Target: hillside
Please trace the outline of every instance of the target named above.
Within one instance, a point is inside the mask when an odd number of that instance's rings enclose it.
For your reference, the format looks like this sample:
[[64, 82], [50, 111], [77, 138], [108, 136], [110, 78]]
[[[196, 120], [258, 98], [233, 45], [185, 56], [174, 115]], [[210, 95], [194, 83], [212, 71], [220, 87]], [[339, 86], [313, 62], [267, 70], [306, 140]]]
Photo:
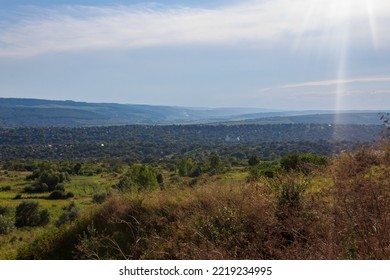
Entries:
[[361, 111], [357, 112], [353, 111], [349, 112], [340, 112], [338, 113], [325, 111], [313, 113], [312, 111], [306, 111], [302, 112], [292, 112], [270, 113], [264, 113], [252, 114], [240, 116], [241, 120], [222, 122], [224, 124], [234, 125], [241, 124], [351, 124], [374, 125], [378, 125], [382, 124], [380, 117], [380, 112]]
[[217, 108], [213, 109], [205, 108], [191, 108], [168, 106], [158, 106], [106, 103], [93, 103], [69, 101], [61, 101], [30, 99], [0, 98], [0, 125], [5, 127], [28, 126], [66, 126], [70, 127], [79, 126], [102, 126], [132, 124], [165, 124], [206, 122], [222, 120], [227, 120], [235, 116], [251, 113], [258, 113], [268, 111], [264, 109], [248, 108]]
[[333, 111], [285, 111], [256, 108], [193, 108], [169, 106], [159, 106], [109, 103], [93, 103], [69, 101], [63, 101], [32, 99], [0, 98], [0, 127], [18, 127], [22, 126], [39, 127], [51, 126], [64, 127], [99, 126], [142, 124], [150, 125], [183, 124], [203, 124], [212, 123], [235, 124], [292, 124], [296, 123], [345, 124], [353, 124], [376, 125], [380, 124], [378, 112], [370, 111], [354, 111], [337, 113]]

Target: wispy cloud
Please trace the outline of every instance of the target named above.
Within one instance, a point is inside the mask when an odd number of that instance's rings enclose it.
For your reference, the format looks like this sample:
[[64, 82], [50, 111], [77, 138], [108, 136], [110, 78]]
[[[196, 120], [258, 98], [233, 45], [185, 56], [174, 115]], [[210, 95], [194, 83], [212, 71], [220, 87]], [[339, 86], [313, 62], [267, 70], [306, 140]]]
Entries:
[[[338, 0], [317, 0], [315, 10], [311, 9], [308, 18], [308, 7], [312, 5], [312, 0], [274, 0], [270, 1], [252, 1], [224, 7], [217, 9], [206, 9], [147, 5], [102, 7], [70, 6], [53, 9], [34, 9], [24, 10], [23, 16], [15, 16], [14, 20], [0, 22], [0, 56], [31, 56], [49, 52], [68, 51], [87, 49], [122, 49], [170, 45], [193, 44], [240, 44], [245, 46], [266, 47], [272, 47], [300, 35], [300, 42], [310, 41], [321, 35], [325, 30], [333, 29], [346, 21], [346, 15], [342, 12], [336, 12], [339, 7], [334, 3], [343, 2]], [[371, 26], [375, 25], [376, 32], [382, 32], [382, 38], [387, 36], [384, 31], [384, 20], [388, 20], [390, 16], [390, 1], [372, 0], [354, 0], [355, 6], [353, 10], [348, 13], [348, 20], [359, 25], [367, 20], [367, 14], [362, 4], [368, 1], [372, 2], [370, 14], [375, 14], [376, 18], [370, 20]], [[355, 32], [356, 37], [366, 36], [368, 31], [360, 29]], [[309, 19], [302, 26], [304, 18]], [[324, 11], [328, 6], [328, 12]]]
[[382, 82], [390, 82], [390, 77], [361, 77], [359, 78], [346, 79], [336, 80], [332, 80], [314, 81], [301, 83], [282, 85], [277, 87], [277, 88], [282, 89], [295, 88], [316, 87], [320, 87], [337, 86], [343, 84], [361, 83]]

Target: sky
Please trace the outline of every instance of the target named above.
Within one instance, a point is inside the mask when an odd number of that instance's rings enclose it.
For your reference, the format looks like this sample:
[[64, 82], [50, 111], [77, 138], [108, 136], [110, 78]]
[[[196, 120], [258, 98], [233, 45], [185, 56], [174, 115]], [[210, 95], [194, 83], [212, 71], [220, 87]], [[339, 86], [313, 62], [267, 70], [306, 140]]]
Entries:
[[390, 110], [390, 105], [390, 9], [390, 0], [219, 0], [209, 1], [171, 0], [163, 1], [55, 0], [0, 0], [0, 97], [31, 98], [136, 104], [166, 105], [196, 107], [250, 107], [285, 110]]

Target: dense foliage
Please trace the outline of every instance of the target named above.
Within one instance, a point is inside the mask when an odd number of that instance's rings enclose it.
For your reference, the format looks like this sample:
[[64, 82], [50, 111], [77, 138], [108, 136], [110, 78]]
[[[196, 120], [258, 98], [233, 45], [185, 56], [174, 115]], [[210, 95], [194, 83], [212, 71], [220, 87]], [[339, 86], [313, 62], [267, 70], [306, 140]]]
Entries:
[[157, 175], [155, 170], [151, 167], [146, 165], [140, 164], [133, 164], [130, 168], [128, 172], [122, 177], [118, 184], [114, 185], [114, 189], [115, 188], [121, 191], [128, 191], [132, 192], [144, 190], [148, 189], [150, 190], [157, 189], [159, 186], [157, 179]]
[[[0, 128], [0, 156], [2, 160], [25, 159], [59, 160], [66, 159], [73, 160], [91, 158], [120, 158], [132, 163], [160, 163], [161, 160], [169, 162], [175, 156], [188, 155], [198, 157], [209, 154], [215, 151], [221, 156], [234, 158], [239, 160], [248, 158], [251, 154], [256, 154], [263, 159], [272, 160], [293, 153], [315, 153], [321, 155], [331, 155], [345, 149], [355, 149], [360, 143], [366, 143], [378, 138], [381, 126], [348, 125], [294, 124], [275, 124], [273, 125], [191, 125], [157, 126], [134, 126], [66, 128], [16, 128], [8, 129]], [[68, 173], [78, 171], [74, 169]]]
[[50, 212], [46, 209], [41, 209], [37, 202], [29, 201], [24, 201], [16, 207], [15, 222], [15, 227], [24, 227], [43, 226], [49, 223], [50, 219]]

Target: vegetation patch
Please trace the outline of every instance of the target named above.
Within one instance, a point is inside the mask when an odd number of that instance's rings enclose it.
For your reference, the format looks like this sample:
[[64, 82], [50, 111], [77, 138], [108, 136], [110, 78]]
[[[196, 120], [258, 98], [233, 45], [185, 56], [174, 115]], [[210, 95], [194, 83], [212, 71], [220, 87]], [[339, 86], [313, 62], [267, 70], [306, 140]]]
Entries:
[[[264, 154], [260, 144], [254, 144], [256, 139], [243, 127], [235, 128], [243, 133], [238, 141], [220, 137], [222, 132], [232, 131], [223, 126], [207, 127], [178, 126], [165, 128], [178, 133], [182, 131], [202, 140], [203, 146], [198, 147], [196, 141], [173, 148], [178, 142], [167, 143], [161, 135], [160, 144], [146, 139], [137, 152], [126, 154], [125, 142], [113, 144], [123, 145], [122, 156], [115, 157], [115, 150], [107, 143], [98, 147], [105, 150], [109, 156], [102, 158], [96, 151], [96, 158], [84, 158], [85, 153], [95, 153], [96, 147], [80, 151], [80, 157], [73, 156], [69, 159], [44, 160], [24, 158], [1, 162], [0, 174], [0, 258], [16, 259], [390, 259], [390, 236], [388, 230], [390, 207], [390, 188], [388, 176], [390, 172], [390, 147], [388, 141], [361, 147], [355, 151], [345, 151], [336, 156], [325, 156], [323, 152], [311, 153], [311, 149], [300, 148], [316, 144], [296, 142], [287, 144], [273, 143], [283, 152]], [[154, 133], [162, 128], [126, 127], [125, 137], [135, 137], [132, 133]], [[101, 136], [101, 127], [77, 130], [87, 138]], [[204, 128], [213, 140], [208, 140], [202, 135]], [[61, 133], [55, 137], [68, 137], [73, 133], [71, 128], [65, 136]], [[248, 133], [248, 143], [242, 143], [244, 133]], [[106, 134], [118, 128], [108, 128]], [[222, 139], [223, 143], [215, 144], [218, 139]], [[67, 143], [70, 151], [73, 144]]]

